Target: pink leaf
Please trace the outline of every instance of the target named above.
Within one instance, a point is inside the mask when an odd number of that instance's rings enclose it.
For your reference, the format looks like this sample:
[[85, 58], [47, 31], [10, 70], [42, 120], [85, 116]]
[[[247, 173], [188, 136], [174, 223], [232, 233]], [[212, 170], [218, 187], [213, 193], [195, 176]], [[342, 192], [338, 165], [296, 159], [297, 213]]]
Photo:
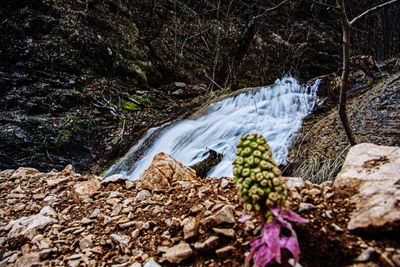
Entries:
[[265, 223], [262, 235], [263, 237], [264, 242], [266, 243], [274, 257], [277, 263], [281, 264], [281, 259], [280, 238], [280, 225], [275, 221], [271, 222], [273, 223]]
[[283, 215], [281, 216], [291, 221], [296, 222], [304, 223], [308, 223], [310, 221], [307, 219], [303, 218], [294, 212], [290, 210], [289, 210], [285, 212], [282, 212], [281, 210], [280, 214]]
[[297, 263], [299, 259], [300, 251], [299, 245], [297, 239], [293, 237], [283, 237], [281, 241], [281, 247], [287, 249], [292, 253], [294, 260], [293, 267]]
[[274, 256], [269, 247], [265, 246], [264, 246], [260, 248], [257, 254], [257, 257], [255, 261], [255, 266], [263, 267], [267, 265], [274, 257]]

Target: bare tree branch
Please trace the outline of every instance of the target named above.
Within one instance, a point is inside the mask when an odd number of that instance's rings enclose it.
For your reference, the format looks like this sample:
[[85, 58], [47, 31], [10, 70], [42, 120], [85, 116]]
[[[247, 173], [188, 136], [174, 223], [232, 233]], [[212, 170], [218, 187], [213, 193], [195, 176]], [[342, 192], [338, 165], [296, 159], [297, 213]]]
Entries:
[[275, 6], [264, 10], [265, 11], [261, 14], [253, 17], [255, 18], [253, 19], [256, 19], [265, 15], [269, 12], [278, 8], [282, 5], [289, 1], [290, 0], [285, 0], [279, 3], [279, 4]]
[[314, 0], [313, 1], [313, 3], [323, 6], [330, 8], [337, 9], [339, 8], [336, 6], [335, 6], [328, 4], [324, 3]]
[[371, 12], [383, 7], [387, 5], [392, 4], [398, 1], [399, 0], [393, 0], [386, 2], [382, 4], [376, 6], [367, 10], [349, 22], [350, 24], [350, 26], [357, 21], [367, 15]]

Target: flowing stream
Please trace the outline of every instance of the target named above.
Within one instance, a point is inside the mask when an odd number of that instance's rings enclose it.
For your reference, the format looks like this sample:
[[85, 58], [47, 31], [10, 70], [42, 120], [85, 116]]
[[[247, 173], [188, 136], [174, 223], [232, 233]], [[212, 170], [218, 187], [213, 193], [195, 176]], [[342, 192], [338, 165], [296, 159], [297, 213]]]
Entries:
[[317, 102], [316, 92], [319, 84], [319, 79], [312, 85], [300, 85], [294, 78], [286, 77], [277, 80], [272, 87], [263, 87], [256, 91], [249, 91], [211, 104], [193, 119], [180, 121], [166, 124], [160, 127], [150, 129], [140, 141], [122, 159], [107, 170], [106, 176], [120, 173], [131, 179], [138, 179], [143, 171], [150, 165], [154, 156], [160, 152], [166, 152], [185, 165], [192, 166], [205, 158], [207, 149], [211, 149], [223, 154], [223, 160], [207, 174], [212, 177], [233, 176], [231, 163], [235, 156], [235, 149], [240, 137], [247, 133], [258, 132], [266, 138], [269, 144], [274, 158], [277, 164], [285, 163], [288, 155], [288, 148], [295, 134], [301, 126], [302, 120], [313, 108]]

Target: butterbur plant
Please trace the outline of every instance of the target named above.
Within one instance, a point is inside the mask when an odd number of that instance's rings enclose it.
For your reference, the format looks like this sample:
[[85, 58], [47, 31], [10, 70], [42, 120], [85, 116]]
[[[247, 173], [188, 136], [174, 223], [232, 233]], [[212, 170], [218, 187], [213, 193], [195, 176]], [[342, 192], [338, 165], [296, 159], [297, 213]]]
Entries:
[[[281, 176], [281, 173], [274, 160], [271, 152], [266, 140], [263, 136], [254, 133], [243, 136], [237, 146], [236, 156], [239, 156], [233, 160], [233, 166], [234, 182], [243, 202], [245, 211], [242, 221], [243, 223], [250, 218], [254, 216], [259, 216], [264, 223], [264, 225], [260, 235], [255, 237], [250, 240], [251, 250], [245, 261], [245, 266], [250, 266], [252, 259], [254, 266], [262, 267], [270, 263], [277, 264], [281, 264], [285, 261], [293, 266], [299, 261], [300, 250], [296, 234], [292, 226], [288, 221], [304, 223], [308, 221], [288, 209], [290, 204], [287, 197], [287, 189], [284, 181]], [[286, 249], [292, 254], [292, 259], [283, 258], [289, 253], [282, 253], [282, 249]], [[282, 229], [288, 229], [283, 233]]]

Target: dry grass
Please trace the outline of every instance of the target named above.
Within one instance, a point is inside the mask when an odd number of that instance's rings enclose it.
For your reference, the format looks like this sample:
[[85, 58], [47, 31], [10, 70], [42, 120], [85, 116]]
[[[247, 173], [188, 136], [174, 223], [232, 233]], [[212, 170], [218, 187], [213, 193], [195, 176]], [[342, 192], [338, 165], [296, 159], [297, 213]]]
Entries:
[[347, 152], [349, 147], [348, 147], [343, 151], [335, 158], [327, 157], [319, 153], [315, 154], [296, 166], [292, 170], [291, 176], [296, 177], [301, 177], [305, 180], [309, 181], [313, 183], [318, 184], [322, 183], [326, 181], [334, 181], [342, 166], [344, 161], [344, 152]]

